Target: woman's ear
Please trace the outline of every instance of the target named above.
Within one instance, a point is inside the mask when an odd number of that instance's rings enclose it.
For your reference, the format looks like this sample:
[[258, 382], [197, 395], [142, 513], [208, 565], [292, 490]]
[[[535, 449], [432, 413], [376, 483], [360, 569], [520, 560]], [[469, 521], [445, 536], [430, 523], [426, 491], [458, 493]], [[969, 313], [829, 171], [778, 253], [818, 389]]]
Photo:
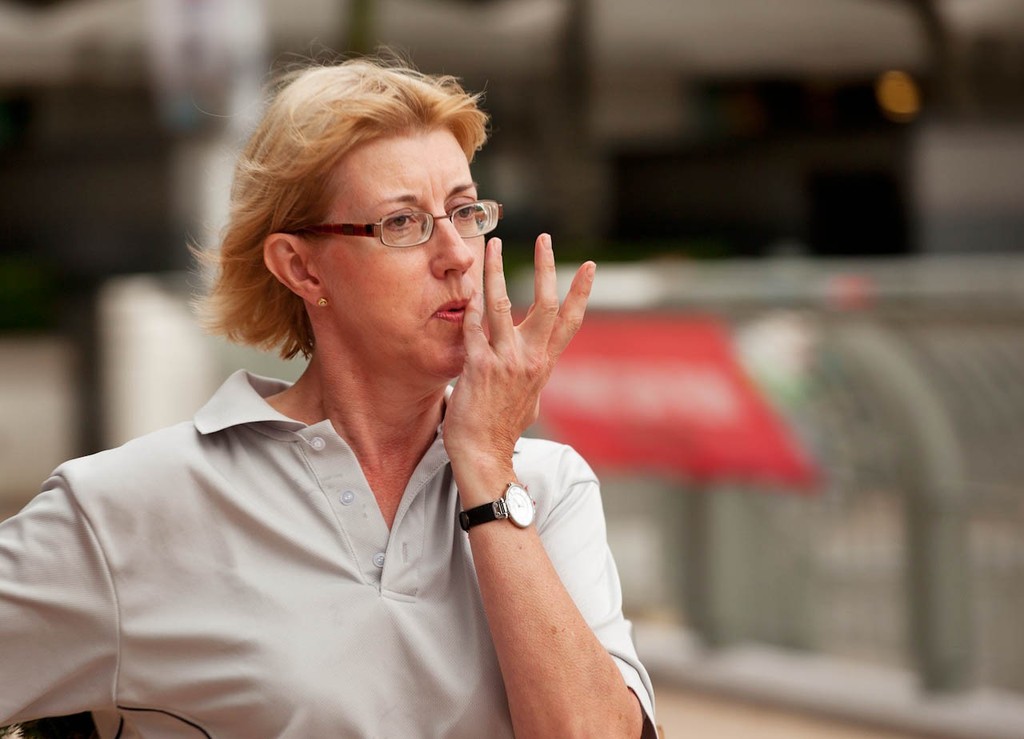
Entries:
[[285, 286], [308, 303], [315, 303], [322, 295], [322, 285], [308, 243], [303, 239], [293, 234], [273, 233], [266, 238], [263, 245], [264, 261], [268, 269]]

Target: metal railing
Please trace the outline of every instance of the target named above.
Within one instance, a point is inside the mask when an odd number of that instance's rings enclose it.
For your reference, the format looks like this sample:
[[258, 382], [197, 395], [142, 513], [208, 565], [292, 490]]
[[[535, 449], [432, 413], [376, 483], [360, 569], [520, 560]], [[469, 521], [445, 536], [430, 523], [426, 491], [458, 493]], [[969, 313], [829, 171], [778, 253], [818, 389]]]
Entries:
[[[802, 496], [735, 487], [666, 495], [673, 512], [660, 525], [666, 577], [674, 581], [680, 618], [709, 646], [754, 641], [914, 670], [926, 692], [953, 692], [979, 686], [1024, 692], [1024, 439], [1024, 258], [903, 259], [878, 262], [778, 261], [602, 267], [592, 303], [594, 309], [713, 313], [732, 328], [739, 344], [750, 328], [781, 318], [797, 325], [810, 346], [800, 377], [782, 388], [769, 376], [763, 386], [817, 458], [825, 474], [817, 496]], [[630, 572], [623, 572], [628, 597]]]

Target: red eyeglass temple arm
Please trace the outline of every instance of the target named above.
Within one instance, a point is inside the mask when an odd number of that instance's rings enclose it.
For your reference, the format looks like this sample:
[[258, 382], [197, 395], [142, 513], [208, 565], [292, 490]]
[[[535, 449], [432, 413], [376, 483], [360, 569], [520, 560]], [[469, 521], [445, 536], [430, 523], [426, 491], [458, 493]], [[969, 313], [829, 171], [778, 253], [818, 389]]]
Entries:
[[378, 224], [322, 224], [305, 228], [300, 230], [303, 231], [317, 233], [327, 233], [352, 236], [377, 236]]

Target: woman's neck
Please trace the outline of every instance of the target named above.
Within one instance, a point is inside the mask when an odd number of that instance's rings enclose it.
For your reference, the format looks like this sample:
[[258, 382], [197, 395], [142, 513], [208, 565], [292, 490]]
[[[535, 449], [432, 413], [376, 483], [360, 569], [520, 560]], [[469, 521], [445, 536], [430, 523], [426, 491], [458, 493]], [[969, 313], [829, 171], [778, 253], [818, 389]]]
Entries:
[[327, 418], [341, 437], [351, 446], [366, 472], [388, 466], [409, 467], [410, 473], [432, 442], [442, 415], [445, 384], [416, 387], [398, 381], [390, 382], [380, 376], [368, 377], [360, 373], [359, 367], [327, 367], [314, 355], [301, 377], [290, 388], [266, 399], [274, 408], [288, 417], [311, 425]]

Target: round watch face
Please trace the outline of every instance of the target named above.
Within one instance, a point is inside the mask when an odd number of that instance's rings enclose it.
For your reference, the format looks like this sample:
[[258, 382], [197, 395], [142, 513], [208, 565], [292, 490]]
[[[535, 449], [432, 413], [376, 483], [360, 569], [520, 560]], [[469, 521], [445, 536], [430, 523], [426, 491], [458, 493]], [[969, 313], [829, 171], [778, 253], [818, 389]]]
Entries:
[[510, 520], [518, 526], [523, 527], [529, 526], [532, 522], [534, 517], [534, 503], [526, 490], [520, 486], [516, 485], [511, 485], [504, 496]]

